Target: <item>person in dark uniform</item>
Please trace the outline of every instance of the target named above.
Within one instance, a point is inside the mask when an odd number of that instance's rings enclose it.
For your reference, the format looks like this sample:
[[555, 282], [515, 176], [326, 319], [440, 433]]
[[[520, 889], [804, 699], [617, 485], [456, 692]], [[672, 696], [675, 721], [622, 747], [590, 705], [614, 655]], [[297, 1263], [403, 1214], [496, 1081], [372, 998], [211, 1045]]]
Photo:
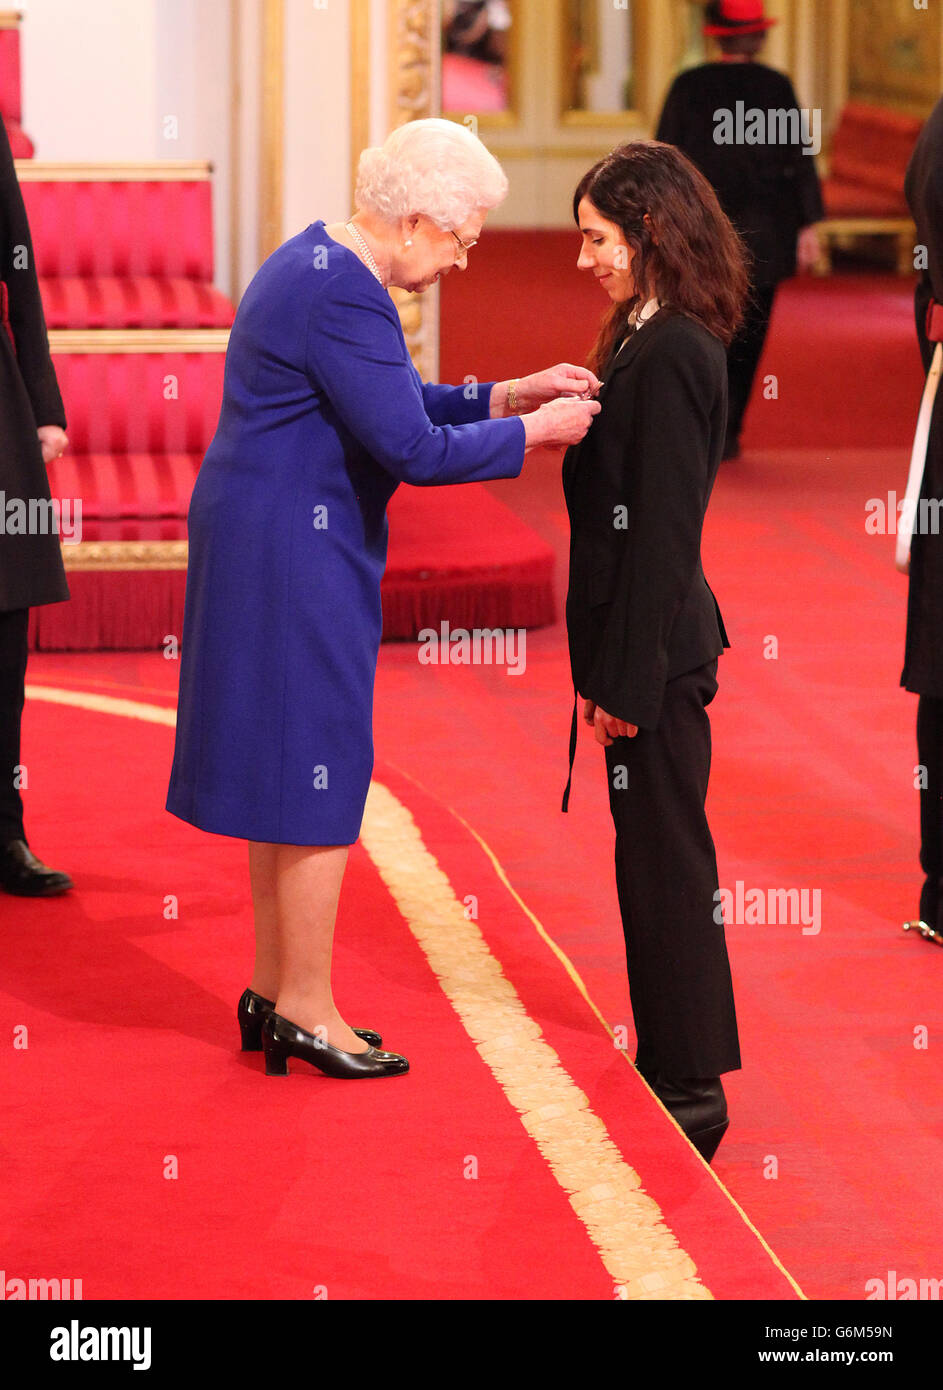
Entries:
[[752, 257], [752, 293], [747, 302], [742, 327], [728, 349], [729, 413], [724, 459], [739, 456], [743, 420], [768, 331], [778, 285], [801, 269], [810, 269], [821, 253], [814, 224], [825, 214], [813, 155], [804, 153], [801, 143], [717, 143], [717, 111], [735, 112], [740, 101], [744, 111], [799, 111], [798, 102], [789, 77], [755, 60], [775, 19], [764, 18], [762, 0], [721, 0], [707, 5], [704, 34], [719, 40], [720, 59], [680, 73], [670, 88], [656, 131], [656, 138], [678, 146], [697, 166], [716, 190], [722, 207], [745, 240]]
[[21, 718], [24, 700], [29, 608], [69, 599], [58, 535], [49, 523], [51, 509], [34, 505], [33, 516], [46, 518], [44, 531], [19, 535], [18, 526], [5, 524], [13, 503], [44, 503], [51, 499], [45, 464], [64, 452], [66, 418], [50, 354], [28, 223], [7, 134], [0, 118], [0, 408], [0, 592], [0, 888], [20, 896], [52, 896], [72, 888], [70, 877], [47, 867], [32, 852], [26, 836], [19, 782]]
[[[910, 692], [918, 694], [917, 729], [918, 760], [927, 771], [920, 788], [921, 867], [926, 877], [920, 895], [919, 918], [931, 931], [943, 935], [943, 536], [920, 524], [919, 511], [910, 546], [909, 587], [904, 666], [900, 683]], [[938, 342], [943, 325], [927, 316], [935, 304], [943, 304], [943, 99], [939, 101], [922, 129], [906, 172], [905, 192], [917, 229], [918, 246], [925, 247], [927, 264], [915, 289], [915, 314], [918, 340], [925, 372], [929, 369], [934, 349], [928, 330]], [[943, 391], [936, 391], [919, 499], [943, 502]]]
[[728, 1126], [721, 1075], [742, 1065], [719, 891], [715, 849], [704, 809], [712, 748], [707, 707], [717, 691], [717, 658], [729, 642], [700, 560], [701, 529], [724, 444], [727, 404], [726, 346], [735, 331], [748, 285], [744, 249], [706, 180], [678, 149], [651, 141], [621, 146], [588, 171], [576, 190], [572, 210], [583, 239], [578, 268], [591, 271], [611, 301], [588, 367], [603, 379], [597, 396], [602, 408], [583, 440], [565, 455], [563, 480], [571, 531], [567, 624], [575, 699], [570, 745], [572, 772], [579, 695], [584, 699], [583, 717], [606, 750], [610, 805], [616, 831], [615, 866], [637, 1043], [636, 1066], [708, 1162]]

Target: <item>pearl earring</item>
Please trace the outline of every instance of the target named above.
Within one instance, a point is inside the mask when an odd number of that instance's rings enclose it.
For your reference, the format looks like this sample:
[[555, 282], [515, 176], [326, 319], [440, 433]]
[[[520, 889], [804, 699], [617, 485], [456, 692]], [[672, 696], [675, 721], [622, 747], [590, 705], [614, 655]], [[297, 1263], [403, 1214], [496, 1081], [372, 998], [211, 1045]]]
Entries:
[[404, 246], [408, 248], [409, 246], [410, 248], [413, 243], [412, 244], [412, 239], [411, 239], [404, 241]]

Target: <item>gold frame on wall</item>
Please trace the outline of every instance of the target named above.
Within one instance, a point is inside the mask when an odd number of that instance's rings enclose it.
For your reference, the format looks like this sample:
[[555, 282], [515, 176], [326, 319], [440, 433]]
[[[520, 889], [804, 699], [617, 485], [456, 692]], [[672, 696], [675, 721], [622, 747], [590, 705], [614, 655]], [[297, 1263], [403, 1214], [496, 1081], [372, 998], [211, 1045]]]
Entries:
[[262, 58], [261, 123], [259, 181], [259, 262], [264, 260], [281, 245], [283, 228], [284, 162], [284, 0], [262, 0], [260, 41]]
[[[848, 92], [851, 99], [886, 107], [915, 116], [927, 116], [940, 96], [943, 74], [943, 16], [938, 6], [918, 10], [898, 0], [899, 17], [884, 0], [877, 6], [873, 0], [856, 0], [848, 35]], [[900, 71], [895, 72], [892, 39], [908, 42], [912, 36], [915, 41], [915, 52], [919, 66], [902, 81]]]
[[554, 0], [554, 35], [558, 80], [558, 112], [560, 124], [565, 128], [616, 127], [624, 129], [627, 124], [644, 124], [646, 119], [639, 101], [639, 93], [643, 86], [638, 56], [640, 52], [639, 40], [646, 30], [640, 19], [640, 6], [637, 0], [630, 0], [625, 11], [631, 24], [632, 42], [632, 65], [634, 106], [617, 111], [596, 112], [571, 108], [566, 105], [569, 89], [569, 79], [566, 61], [567, 17], [569, 8], [576, 0]]
[[[439, 115], [439, 0], [387, 0], [386, 15], [388, 52], [387, 91], [388, 131], [413, 120]], [[435, 379], [438, 369], [438, 290], [436, 286], [420, 296], [393, 286], [389, 292], [398, 311], [411, 357], [424, 380]]]
[[[508, 107], [504, 111], [479, 113], [455, 111], [442, 108], [441, 113], [444, 117], [461, 123], [467, 115], [474, 115], [479, 128], [514, 129], [520, 122], [521, 61], [521, 34], [522, 20], [520, 0], [505, 0], [511, 12], [512, 22], [509, 34], [507, 67], [508, 75]], [[436, 38], [440, 43], [441, 35], [441, 5], [435, 0], [435, 8], [437, 21]], [[441, 108], [441, 77], [439, 78], [438, 104]]]

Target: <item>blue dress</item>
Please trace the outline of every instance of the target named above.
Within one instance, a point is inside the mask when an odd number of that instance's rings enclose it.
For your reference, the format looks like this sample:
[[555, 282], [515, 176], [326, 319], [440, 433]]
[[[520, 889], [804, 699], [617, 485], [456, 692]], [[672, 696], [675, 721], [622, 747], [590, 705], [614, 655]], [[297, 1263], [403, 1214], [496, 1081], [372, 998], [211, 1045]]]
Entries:
[[477, 385], [477, 399], [467, 399], [466, 388], [424, 384], [411, 361], [391, 297], [355, 254], [330, 238], [321, 219], [280, 247], [259, 269], [239, 305], [228, 346], [220, 421], [196, 480], [188, 515], [189, 548], [175, 749], [167, 803], [169, 812], [205, 830], [257, 841], [306, 845], [342, 845], [357, 840], [373, 765], [372, 703], [381, 627], [380, 585], [387, 553], [387, 505], [399, 482], [435, 486], [519, 475], [524, 461], [525, 432], [521, 418], [488, 419], [492, 383]]

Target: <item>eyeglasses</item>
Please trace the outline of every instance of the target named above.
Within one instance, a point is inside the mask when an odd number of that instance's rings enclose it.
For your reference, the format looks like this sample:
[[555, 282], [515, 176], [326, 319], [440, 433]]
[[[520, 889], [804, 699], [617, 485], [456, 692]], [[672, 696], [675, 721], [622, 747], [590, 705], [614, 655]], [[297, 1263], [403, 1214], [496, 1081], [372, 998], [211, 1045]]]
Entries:
[[455, 231], [450, 229], [450, 233], [456, 242], [459, 249], [459, 254], [465, 254], [471, 249], [478, 244], [477, 239], [467, 243], [460, 238]]

